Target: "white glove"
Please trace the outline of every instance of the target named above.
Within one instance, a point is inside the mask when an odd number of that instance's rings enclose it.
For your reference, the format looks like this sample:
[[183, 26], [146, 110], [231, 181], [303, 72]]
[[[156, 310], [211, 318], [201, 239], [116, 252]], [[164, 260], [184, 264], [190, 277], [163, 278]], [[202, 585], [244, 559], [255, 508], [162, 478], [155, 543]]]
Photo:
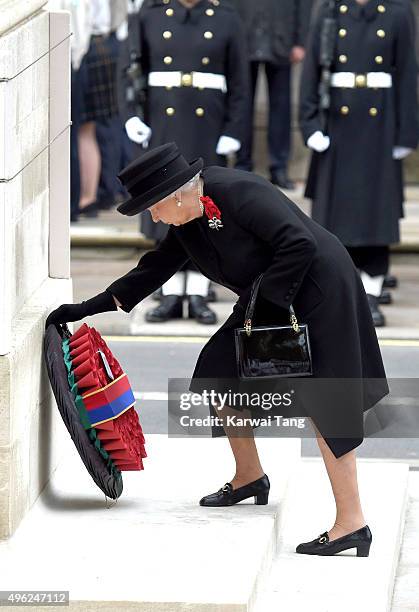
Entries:
[[413, 149], [406, 147], [398, 146], [394, 146], [396, 147], [393, 147], [392, 155], [393, 159], [399, 160], [404, 158], [408, 156], [412, 151]]
[[228, 136], [222, 135], [219, 139], [216, 149], [216, 153], [219, 155], [228, 155], [237, 152], [241, 148], [241, 144], [238, 140]]
[[128, 136], [132, 141], [143, 146], [143, 148], [147, 148], [151, 137], [152, 132], [151, 128], [144, 123], [139, 117], [135, 116], [127, 120], [125, 124], [125, 128]]
[[307, 146], [312, 149], [318, 152], [323, 152], [329, 147], [330, 143], [330, 137], [326, 136], [320, 131], [318, 130], [309, 137], [307, 141]]

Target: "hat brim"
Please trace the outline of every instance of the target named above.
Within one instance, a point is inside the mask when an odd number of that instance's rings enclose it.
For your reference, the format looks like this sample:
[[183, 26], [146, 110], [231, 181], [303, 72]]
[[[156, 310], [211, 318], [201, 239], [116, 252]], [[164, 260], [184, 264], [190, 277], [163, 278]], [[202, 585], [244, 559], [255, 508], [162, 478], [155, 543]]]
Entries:
[[154, 204], [181, 187], [197, 174], [203, 167], [204, 163], [201, 157], [192, 161], [187, 169], [173, 176], [142, 195], [135, 198], [131, 198], [121, 203], [117, 208], [118, 212], [127, 216], [133, 216], [142, 212]]

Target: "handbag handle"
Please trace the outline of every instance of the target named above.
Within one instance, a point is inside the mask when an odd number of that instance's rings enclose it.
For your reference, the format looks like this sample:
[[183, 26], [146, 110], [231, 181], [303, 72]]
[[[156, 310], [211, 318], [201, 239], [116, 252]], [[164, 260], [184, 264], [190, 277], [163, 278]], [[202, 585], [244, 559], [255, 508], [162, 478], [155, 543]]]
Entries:
[[[252, 283], [251, 295], [246, 309], [245, 318], [244, 328], [248, 336], [251, 336], [252, 321], [257, 295], [259, 289], [260, 283], [263, 277], [263, 273], [261, 273]], [[293, 329], [297, 334], [300, 330], [293, 306], [291, 305], [289, 306], [290, 318], [290, 322]]]

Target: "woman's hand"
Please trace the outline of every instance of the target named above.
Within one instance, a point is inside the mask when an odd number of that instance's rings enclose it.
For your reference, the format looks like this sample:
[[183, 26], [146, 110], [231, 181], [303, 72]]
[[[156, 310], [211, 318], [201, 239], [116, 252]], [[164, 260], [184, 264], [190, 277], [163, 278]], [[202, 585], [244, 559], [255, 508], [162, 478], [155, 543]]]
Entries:
[[45, 329], [51, 324], [57, 325], [62, 324], [69, 322], [78, 321], [84, 317], [84, 308], [82, 304], [63, 304], [49, 314], [46, 320]]

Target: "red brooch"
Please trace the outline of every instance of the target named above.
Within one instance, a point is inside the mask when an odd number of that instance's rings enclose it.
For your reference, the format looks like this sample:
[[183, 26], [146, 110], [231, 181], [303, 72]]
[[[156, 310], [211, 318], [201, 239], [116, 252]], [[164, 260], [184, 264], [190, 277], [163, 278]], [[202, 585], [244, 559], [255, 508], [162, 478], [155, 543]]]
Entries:
[[201, 196], [200, 199], [204, 207], [205, 212], [206, 216], [207, 214], [209, 227], [217, 230], [223, 227], [221, 220], [221, 215], [220, 211], [216, 205], [213, 201], [209, 196]]

